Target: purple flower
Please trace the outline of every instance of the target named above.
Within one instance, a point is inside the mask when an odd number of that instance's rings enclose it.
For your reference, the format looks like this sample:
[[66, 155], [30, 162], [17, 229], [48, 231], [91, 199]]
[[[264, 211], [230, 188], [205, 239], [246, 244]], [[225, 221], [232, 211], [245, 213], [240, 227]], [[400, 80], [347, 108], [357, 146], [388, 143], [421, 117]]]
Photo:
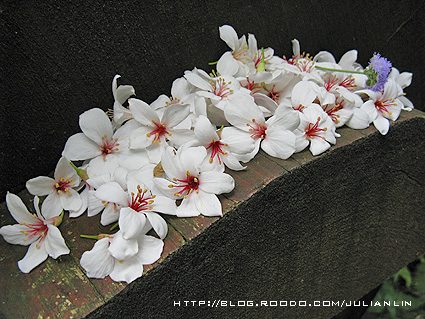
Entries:
[[370, 88], [374, 92], [382, 91], [386, 82], [392, 66], [391, 62], [384, 57], [380, 57], [382, 56], [378, 53], [374, 53], [373, 57], [371, 58], [368, 66], [363, 73], [368, 76], [368, 80], [366, 82], [366, 86]]

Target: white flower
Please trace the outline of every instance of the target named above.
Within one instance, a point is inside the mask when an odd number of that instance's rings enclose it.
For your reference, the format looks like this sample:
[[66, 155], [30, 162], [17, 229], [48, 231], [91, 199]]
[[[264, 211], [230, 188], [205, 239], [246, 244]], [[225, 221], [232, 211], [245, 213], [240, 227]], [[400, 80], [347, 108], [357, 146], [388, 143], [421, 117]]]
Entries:
[[399, 70], [393, 67], [390, 72], [389, 77], [395, 81], [399, 87], [398, 99], [402, 104], [401, 106], [402, 110], [412, 111], [414, 107], [413, 103], [405, 96], [404, 97], [403, 89], [407, 87], [411, 84], [413, 74], [409, 72], [404, 72], [400, 73]]
[[216, 195], [232, 191], [234, 187], [234, 181], [231, 176], [222, 172], [213, 170], [209, 165], [202, 165], [207, 155], [207, 149], [201, 147], [193, 147], [181, 148], [175, 153], [171, 147], [164, 152], [161, 161], [162, 168], [169, 179], [159, 178], [154, 178], [154, 182], [162, 193], [171, 198], [176, 199], [182, 199], [181, 204], [177, 207], [176, 214], [179, 217], [186, 217], [197, 216], [201, 214], [205, 216], [222, 216], [222, 207], [220, 201]]
[[371, 98], [361, 106], [361, 109], [369, 115], [370, 122], [372, 122], [378, 131], [383, 135], [387, 134], [390, 124], [389, 120], [395, 121], [398, 117], [401, 111], [402, 104], [397, 97], [400, 92], [397, 83], [392, 79], [388, 79], [385, 84], [383, 92], [377, 92], [370, 90], [357, 91], [368, 95]]
[[229, 127], [225, 127], [219, 132], [217, 132], [215, 126], [213, 126], [207, 117], [201, 115], [197, 118], [194, 129], [195, 136], [197, 143], [191, 146], [203, 146], [208, 150], [206, 159], [211, 166], [216, 168], [220, 171], [224, 171], [224, 165], [233, 170], [241, 170], [246, 168], [240, 164], [237, 158], [237, 155], [242, 156], [252, 152], [254, 149], [254, 141], [249, 135], [242, 131], [237, 130], [233, 130]]
[[276, 109], [275, 114], [266, 121], [262, 112], [259, 107], [255, 104], [254, 100], [250, 95], [242, 94], [235, 94], [230, 98], [229, 105], [225, 109], [224, 113], [228, 122], [238, 129], [250, 134], [251, 138], [255, 140], [255, 149], [251, 154], [240, 158], [243, 162], [246, 162], [256, 155], [260, 147], [261, 141], [261, 148], [268, 154], [275, 157], [286, 159], [290, 157], [295, 151], [295, 136], [293, 132], [299, 125], [299, 119], [298, 112], [283, 106]]
[[130, 149], [140, 149], [147, 148], [151, 162], [157, 163], [160, 159], [163, 149], [168, 146], [167, 141], [178, 147], [193, 138], [193, 133], [188, 126], [187, 130], [174, 128], [187, 118], [191, 107], [187, 104], [172, 104], [165, 109], [161, 118], [158, 115], [148, 104], [140, 100], [133, 98], [129, 100], [129, 107], [135, 119], [139, 125], [132, 133], [130, 137]]
[[241, 89], [241, 85], [237, 79], [228, 75], [219, 75], [221, 76], [208, 75], [204, 70], [195, 69], [192, 71], [186, 71], [184, 76], [189, 82], [191, 84], [197, 88], [196, 95], [203, 97], [205, 101], [203, 109], [197, 108], [197, 115], [206, 115], [212, 123], [219, 126], [228, 124], [224, 117], [223, 111], [228, 102], [228, 98]]
[[171, 95], [172, 96], [168, 97], [164, 94], [160, 95], [155, 101], [150, 104], [150, 107], [157, 112], [158, 116], [162, 118], [166, 109], [170, 106], [174, 104], [188, 104], [190, 107], [190, 112], [188, 117], [179, 124], [174, 126], [175, 129], [190, 129], [192, 126], [192, 121], [191, 117], [195, 110], [195, 103], [194, 101], [195, 95], [191, 93], [194, 88], [183, 76], [174, 80], [171, 89]]
[[123, 124], [126, 121], [132, 118], [132, 114], [127, 108], [123, 106], [124, 102], [131, 96], [136, 94], [133, 86], [127, 85], [121, 85], [117, 87], [117, 80], [121, 76], [117, 74], [113, 79], [112, 84], [112, 90], [114, 99], [113, 112], [113, 119], [115, 123], [119, 126]]
[[55, 259], [61, 255], [68, 254], [69, 250], [66, 245], [64, 240], [57, 226], [62, 222], [62, 216], [58, 216], [46, 220], [41, 214], [39, 207], [39, 199], [36, 195], [34, 199], [34, 206], [37, 214], [31, 214], [27, 209], [20, 198], [16, 195], [7, 192], [6, 203], [10, 213], [19, 224], [4, 226], [0, 228], [0, 233], [8, 243], [23, 245], [25, 246], [30, 245], [28, 250], [24, 258], [18, 262], [18, 267], [23, 273], [27, 273], [40, 264], [49, 256]]
[[310, 150], [313, 155], [317, 155], [327, 150], [331, 146], [329, 143], [336, 144], [335, 129], [335, 125], [331, 119], [318, 104], [312, 104], [299, 114], [301, 119], [299, 127], [295, 130], [296, 140], [296, 151], [298, 152], [304, 150], [310, 143]]
[[91, 160], [87, 169], [90, 176], [105, 173], [113, 170], [120, 166], [126, 167], [128, 169], [136, 169], [148, 163], [147, 154], [145, 150], [129, 150], [128, 145], [129, 134], [135, 129], [137, 123], [133, 120], [127, 122], [114, 132], [113, 126], [105, 112], [98, 108], [94, 108], [81, 114], [79, 122], [82, 133], [78, 133], [71, 136], [67, 141], [64, 150], [62, 154], [70, 160]]
[[124, 189], [126, 189], [127, 176], [128, 170], [122, 167], [119, 167], [112, 172], [101, 174], [88, 179], [86, 182], [87, 185], [85, 191], [87, 198], [87, 212], [89, 217], [94, 216], [101, 212], [102, 212], [100, 223], [105, 226], [118, 221], [119, 217], [120, 205], [116, 203], [100, 200], [94, 196], [95, 190], [99, 188], [100, 186], [109, 182], [117, 182]]
[[224, 25], [219, 28], [220, 38], [228, 45], [231, 50], [224, 53], [220, 58], [217, 63], [217, 70], [220, 74], [224, 75], [237, 76], [247, 76], [249, 72], [249, 67], [247, 64], [249, 61], [249, 54], [245, 34], [239, 40], [237, 34], [233, 27], [228, 25]]
[[42, 204], [42, 210], [45, 217], [48, 218], [59, 216], [64, 209], [74, 211], [79, 209], [82, 205], [82, 201], [79, 194], [74, 188], [79, 188], [80, 178], [72, 166], [67, 158], [63, 157], [58, 161], [54, 174], [54, 179], [46, 176], [40, 176], [27, 181], [26, 186], [28, 190], [32, 195], [43, 196], [47, 195]]
[[[152, 264], [160, 258], [164, 245], [162, 240], [146, 235], [142, 235], [137, 238], [136, 247], [128, 247], [125, 245], [133, 246], [133, 242], [129, 243], [123, 240], [121, 230], [113, 235], [105, 236], [97, 241], [92, 249], [83, 253], [80, 262], [81, 266], [86, 270], [88, 278], [103, 278], [109, 275], [113, 281], [126, 281], [128, 284], [143, 275], [143, 265]], [[124, 259], [117, 258], [117, 256], [111, 248], [118, 245], [119, 250], [124, 251], [128, 250], [133, 251]]]
[[143, 182], [136, 178], [129, 178], [127, 182], [127, 190], [124, 190], [120, 184], [116, 182], [111, 182], [103, 184], [95, 191], [94, 195], [99, 199], [103, 201], [120, 205], [119, 222], [120, 229], [125, 239], [132, 239], [136, 238], [147, 229], [153, 228], [160, 238], [165, 238], [168, 228], [165, 221], [157, 212], [174, 215], [176, 211], [176, 205], [174, 200], [164, 196], [153, 194], [151, 190], [147, 188]]

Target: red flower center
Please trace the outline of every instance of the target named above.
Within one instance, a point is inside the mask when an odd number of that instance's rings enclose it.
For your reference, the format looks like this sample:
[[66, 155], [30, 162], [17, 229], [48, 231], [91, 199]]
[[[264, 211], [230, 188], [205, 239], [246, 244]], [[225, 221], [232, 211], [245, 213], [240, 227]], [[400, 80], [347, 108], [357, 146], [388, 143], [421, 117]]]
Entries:
[[318, 127], [320, 119], [320, 117], [319, 116], [316, 122], [317, 123], [309, 123], [308, 127], [305, 129], [305, 133], [306, 139], [311, 139], [316, 137], [319, 138], [326, 139], [322, 136], [318, 135], [318, 133], [325, 131], [327, 131], [327, 128], [320, 128]]
[[388, 111], [387, 107], [396, 105], [397, 104], [393, 102], [393, 99], [390, 99], [382, 101], [382, 99], [378, 99], [378, 100], [374, 102], [376, 109], [384, 115], [391, 115], [393, 114], [389, 111]]
[[335, 113], [343, 108], [343, 104], [344, 100], [343, 98], [340, 103], [338, 100], [338, 98], [337, 98], [333, 107], [329, 107], [329, 105], [326, 105], [324, 108], [325, 112], [330, 116], [334, 123], [338, 124], [340, 122], [339, 119], [340, 115], [336, 114]]
[[171, 135], [167, 130], [164, 123], [157, 124], [155, 120], [152, 120], [152, 122], [155, 126], [155, 128], [149, 133], [147, 133], [147, 137], [155, 136], [152, 142], [152, 144], [161, 142], [161, 137], [166, 134]]
[[212, 93], [221, 98], [226, 98], [229, 94], [233, 93], [233, 90], [229, 88], [231, 82], [228, 82], [228, 83], [222, 78], [218, 78], [215, 83], [213, 81], [209, 81], [212, 86]]
[[253, 81], [249, 81], [251, 80], [247, 79], [247, 83], [246, 88], [250, 90], [252, 95], [253, 94], [258, 93], [261, 89], [261, 85], [259, 84], [255, 84], [255, 82]]
[[47, 236], [48, 230], [47, 224], [46, 226], [43, 221], [34, 214], [34, 216], [37, 220], [38, 221], [34, 224], [24, 223], [20, 223], [20, 225], [24, 225], [29, 229], [24, 231], [23, 230], [19, 231], [28, 237], [22, 241], [26, 241], [31, 238], [35, 236], [39, 236], [38, 243], [37, 241], [36, 247], [39, 248], [39, 246], [43, 239]]
[[198, 194], [199, 183], [200, 185], [199, 179], [196, 177], [191, 175], [191, 174], [188, 170], [186, 173], [186, 179], [181, 179], [173, 178], [174, 181], [179, 183], [178, 185], [172, 184], [169, 185], [170, 188], [181, 188], [181, 190], [177, 192], [174, 193], [174, 196], [180, 197], [183, 195], [185, 199], [186, 197], [194, 191]]
[[249, 132], [250, 132], [254, 133], [250, 136], [254, 139], [260, 138], [263, 139], [266, 137], [266, 133], [267, 127], [261, 124], [258, 124], [255, 119], [252, 119], [252, 125], [248, 123], [246, 125], [250, 127]]
[[141, 185], [137, 185], [137, 193], [132, 192], [131, 195], [132, 197], [130, 202], [129, 203], [129, 207], [138, 212], [140, 212], [146, 210], [151, 210], [153, 209], [151, 205], [154, 203], [154, 199], [157, 195], [147, 196], [146, 197], [147, 189], [142, 190], [140, 186]]
[[119, 147], [119, 143], [117, 143], [118, 139], [116, 137], [115, 139], [111, 137], [109, 140], [105, 134], [102, 138], [103, 143], [101, 147], [99, 148], [102, 153], [104, 160], [105, 160], [107, 155], [111, 154], [119, 150], [117, 147], [118, 145]]
[[220, 155], [227, 155], [227, 152], [223, 151], [221, 147], [224, 146], [228, 146], [228, 144], [223, 143], [214, 139], [212, 139], [212, 141], [206, 149], [208, 150], [211, 149], [211, 155], [209, 161], [211, 164], [213, 161], [216, 155], [221, 166], [222, 163], [221, 160]]
[[75, 180], [73, 179], [66, 179], [62, 177], [55, 185], [54, 187], [58, 194], [62, 194], [62, 192], [69, 194], [71, 193], [69, 189], [69, 188], [74, 186], [75, 185], [71, 183]]
[[274, 101], [278, 103], [280, 98], [280, 93], [281, 95], [282, 91], [277, 91], [275, 87], [275, 85], [274, 84], [271, 90], [270, 90], [266, 88], [267, 92], [267, 96], [274, 100]]

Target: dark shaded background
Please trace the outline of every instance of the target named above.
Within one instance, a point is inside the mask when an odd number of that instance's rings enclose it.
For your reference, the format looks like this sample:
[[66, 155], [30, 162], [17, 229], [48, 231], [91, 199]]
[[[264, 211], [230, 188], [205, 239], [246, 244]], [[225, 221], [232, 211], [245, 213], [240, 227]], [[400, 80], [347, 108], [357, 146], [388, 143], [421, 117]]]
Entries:
[[424, 49], [424, 1], [361, 1], [357, 2], [302, 0], [298, 1], [195, 1], [128, 1], [124, 2], [92, 0], [71, 2], [53, 1], [16, 1], [1, 1], [0, 12], [1, 137], [0, 159], [1, 163], [0, 195], [3, 199], [7, 190], [15, 192], [23, 188], [27, 179], [47, 174], [54, 169], [68, 137], [79, 131], [78, 115], [91, 107], [99, 107], [105, 110], [112, 107], [111, 81], [115, 74], [122, 74], [121, 83], [135, 86], [137, 97], [150, 103], [161, 93], [169, 94], [172, 81], [183, 74], [184, 70], [196, 67], [207, 69], [209, 61], [216, 61], [228, 47], [219, 39], [218, 27], [224, 24], [231, 24], [240, 35], [250, 33], [255, 34], [260, 47], [273, 47], [279, 56], [292, 54], [291, 41], [295, 37], [301, 42], [301, 50], [314, 55], [321, 50], [329, 50], [337, 59], [348, 50], [355, 49], [359, 51], [358, 61], [364, 66], [375, 51], [386, 57], [401, 71], [414, 72], [413, 84], [405, 91], [418, 109], [424, 109], [425, 94]]

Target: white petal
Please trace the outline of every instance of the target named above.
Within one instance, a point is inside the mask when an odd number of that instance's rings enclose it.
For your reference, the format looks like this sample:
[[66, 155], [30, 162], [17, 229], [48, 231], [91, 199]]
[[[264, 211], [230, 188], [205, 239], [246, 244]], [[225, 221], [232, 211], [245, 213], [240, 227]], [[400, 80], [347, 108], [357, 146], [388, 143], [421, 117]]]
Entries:
[[116, 222], [119, 220], [119, 216], [120, 208], [116, 206], [112, 205], [108, 205], [103, 211], [101, 217], [101, 221], [100, 221], [103, 226], [106, 226]]
[[101, 150], [99, 149], [99, 145], [87, 137], [82, 133], [77, 133], [68, 138], [63, 151], [62, 155], [72, 161], [84, 160], [93, 158], [102, 154]]
[[236, 32], [233, 27], [232, 27], [228, 25], [224, 25], [220, 27], [219, 26], [219, 30], [220, 38], [233, 50], [237, 49], [238, 44], [238, 37]]
[[152, 121], [154, 121], [159, 124], [160, 120], [156, 112], [146, 103], [140, 100], [133, 98], [132, 98], [128, 100], [129, 104], [129, 108], [134, 117], [137, 121], [143, 125], [149, 126], [153, 126]]
[[115, 100], [121, 104], [123, 104], [130, 96], [135, 95], [135, 91], [132, 85], [120, 85], [117, 89], [117, 84], [116, 80], [121, 76], [117, 75], [114, 77], [113, 84], [113, 92], [114, 100]]
[[177, 185], [173, 183], [172, 184], [169, 180], [162, 178], [154, 178], [153, 181], [158, 190], [163, 194], [171, 199], [179, 199], [179, 197], [174, 195], [178, 189], [179, 188], [173, 188], [168, 186], [171, 185]]
[[321, 138], [315, 138], [311, 140], [310, 146], [310, 150], [313, 155], [318, 155], [329, 149], [331, 145], [326, 141]]
[[108, 171], [107, 173], [99, 174], [95, 176], [91, 177], [86, 181], [92, 188], [96, 189], [100, 187], [100, 186], [104, 184], [112, 181], [112, 178], [110, 173]]
[[27, 239], [27, 237], [24, 233], [30, 229], [27, 226], [18, 224], [14, 224], [16, 225], [7, 225], [0, 228], [0, 235], [2, 235], [3, 236], [5, 241], [11, 244], [15, 244], [26, 246], [31, 244], [40, 238], [38, 237], [40, 236], [34, 236], [30, 238]]
[[295, 106], [304, 105], [302, 106], [307, 106], [313, 102], [317, 96], [317, 94], [314, 89], [313, 86], [312, 82], [308, 81], [301, 81], [294, 86], [291, 97], [292, 99], [292, 105]]
[[47, 223], [48, 231], [46, 236], [43, 240], [42, 243], [44, 242], [45, 249], [49, 256], [50, 256], [55, 259], [61, 255], [69, 254], [70, 251], [66, 245], [64, 240], [58, 228], [55, 226], [48, 224]]
[[[89, 204], [89, 187], [86, 186], [80, 195], [80, 197], [82, 201], [81, 207], [77, 210], [73, 211], [69, 211], [69, 217], [72, 218], [78, 217], [82, 215], [87, 209]], [[97, 199], [95, 200], [99, 203], [100, 201]], [[90, 197], [94, 196], [91, 193]], [[89, 213], [88, 216], [90, 216]]]
[[299, 126], [300, 122], [298, 111], [295, 111], [294, 109], [286, 107], [278, 107], [275, 113], [275, 114], [272, 118], [267, 121], [269, 121], [273, 118], [273, 126], [279, 126], [281, 130], [286, 130], [293, 131]]
[[121, 230], [116, 233], [110, 241], [110, 245], [108, 249], [112, 256], [117, 259], [122, 261], [130, 258], [134, 256], [138, 251], [138, 244], [137, 240], [131, 239], [129, 240], [124, 238]]
[[89, 164], [86, 170], [89, 176], [94, 176], [105, 173], [114, 171], [118, 166], [119, 168], [119, 158], [118, 154], [109, 154], [105, 157], [101, 156], [98, 156], [90, 160]]
[[221, 138], [221, 142], [227, 144], [230, 151], [233, 153], [241, 154], [241, 155], [249, 153], [253, 151], [255, 146], [255, 142], [253, 138], [251, 138], [250, 133], [243, 131], [233, 127], [226, 127], [222, 129]]
[[179, 147], [185, 143], [195, 139], [195, 136], [193, 131], [188, 129], [170, 129], [169, 132], [171, 135], [167, 137], [170, 141], [170, 145], [177, 147]]
[[242, 166], [238, 160], [235, 156], [230, 153], [225, 156], [222, 157], [223, 162], [225, 165], [227, 167], [232, 170], [233, 170], [237, 171], [246, 169], [246, 167]]
[[370, 123], [370, 119], [368, 114], [364, 111], [359, 108], [355, 107], [354, 109], [353, 107], [353, 114], [349, 120], [346, 123], [347, 126], [354, 129], [364, 129], [368, 127]]
[[184, 179], [185, 177], [185, 173], [186, 173], [181, 166], [180, 162], [175, 153], [174, 154], [174, 150], [172, 147], [168, 147], [164, 152], [162, 155], [161, 162], [162, 167], [165, 172], [170, 179], [175, 178], [180, 179]]
[[152, 145], [155, 136], [149, 134], [153, 131], [152, 127], [147, 126], [143, 126], [138, 128], [131, 134], [130, 138], [129, 147], [132, 149], [142, 149]]
[[116, 203], [121, 205], [123, 206], [127, 206], [128, 204], [128, 198], [129, 196], [127, 192], [123, 190], [121, 186], [116, 182], [110, 182], [103, 185], [102, 185], [96, 190], [94, 194], [97, 198], [106, 202]]
[[41, 196], [45, 196], [55, 191], [54, 186], [56, 182], [55, 181], [55, 180], [49, 177], [45, 176], [40, 176], [35, 178], [34, 178], [27, 181], [26, 186], [29, 192], [33, 195]]
[[216, 132], [216, 128], [211, 123], [207, 117], [200, 115], [196, 120], [194, 128], [194, 133], [195, 137], [200, 143], [202, 145], [206, 147], [210, 144], [212, 139], [219, 140], [219, 138]]
[[386, 135], [388, 133], [390, 125], [389, 120], [382, 116], [383, 115], [378, 115], [378, 116], [374, 122], [373, 120], [373, 123], [376, 128], [382, 135]]
[[145, 165], [149, 163], [149, 156], [148, 158], [149, 153], [144, 149], [138, 150], [140, 149], [134, 150], [132, 149], [125, 152], [120, 152], [120, 154], [118, 154], [118, 159], [119, 167], [120, 165], [123, 169], [130, 170], [135, 170], [139, 169]]
[[138, 258], [135, 256], [131, 258], [126, 260], [115, 260], [115, 264], [113, 270], [110, 274], [110, 278], [116, 282], [123, 281], [130, 283], [143, 275], [143, 266]]
[[18, 262], [18, 266], [20, 270], [24, 273], [28, 273], [37, 266], [47, 259], [48, 255], [42, 246], [39, 248], [36, 247], [36, 243], [34, 243], [30, 245], [28, 250], [26, 254], [23, 259]]
[[242, 130], [246, 131], [250, 130], [247, 124], [252, 122], [253, 118], [259, 124], [264, 124], [265, 122], [263, 114], [259, 107], [255, 103], [253, 99], [250, 95], [242, 93], [235, 93], [228, 98], [228, 103], [224, 109], [224, 114], [227, 121], [236, 127]]
[[189, 83], [196, 87], [208, 92], [212, 90], [212, 88], [210, 84], [200, 76], [192, 72], [188, 73], [187, 73], [183, 76], [187, 79]]
[[347, 51], [341, 58], [338, 63], [341, 67], [341, 68], [346, 70], [353, 67], [353, 65], [357, 59], [358, 52], [356, 51], [358, 50], [349, 50], [351, 51]]
[[88, 193], [87, 198], [88, 196], [88, 217], [91, 217], [96, 215], [102, 211], [105, 207], [101, 200], [94, 196], [94, 190], [89, 190]]
[[378, 112], [375, 106], [375, 104], [373, 100], [368, 100], [361, 106], [361, 110], [365, 111], [368, 114], [369, 118], [369, 122], [371, 122], [375, 120], [378, 116]]
[[79, 123], [82, 131], [87, 137], [99, 145], [103, 145], [102, 137], [106, 136], [108, 137], [112, 137], [113, 133], [112, 125], [108, 117], [103, 110], [98, 108], [94, 108], [87, 111], [80, 115]]
[[196, 201], [198, 200], [198, 195], [194, 192], [193, 191], [187, 198], [183, 199], [181, 203], [177, 208], [176, 213], [177, 217], [191, 217], [198, 216], [200, 213], [196, 205]]
[[61, 205], [63, 209], [67, 210], [71, 210], [75, 211], [79, 210], [82, 204], [82, 200], [79, 193], [77, 192], [73, 189], [69, 189], [70, 194], [66, 193], [64, 193], [60, 194]]
[[233, 177], [228, 174], [224, 173], [220, 173], [216, 171], [205, 171], [200, 173], [199, 180], [199, 189], [205, 192], [215, 194], [219, 194], [231, 192], [234, 188], [235, 185]]
[[56, 166], [55, 173], [54, 171], [54, 176], [55, 180], [59, 180], [60, 178], [64, 178], [69, 180], [72, 179], [74, 180], [74, 185], [78, 185], [80, 181], [80, 179], [77, 173], [74, 168], [70, 165], [70, 161], [65, 157], [61, 157]]
[[189, 85], [188, 81], [183, 77], [182, 77], [175, 79], [172, 84], [171, 91], [171, 95], [175, 98], [177, 98], [181, 100], [185, 98], [189, 93], [190, 92]]
[[161, 239], [165, 238], [168, 232], [168, 227], [166, 222], [159, 214], [152, 212], [148, 212], [145, 214], [151, 225], [154, 230]]
[[309, 145], [309, 141], [306, 139], [305, 134], [297, 129], [294, 133], [296, 137], [295, 144], [295, 152], [299, 152], [303, 150]]
[[131, 208], [125, 207], [120, 210], [119, 223], [120, 230], [122, 233], [123, 238], [128, 239], [134, 239], [138, 237], [141, 233], [146, 233], [146, 218], [145, 214], [137, 212]]
[[101, 279], [107, 276], [112, 272], [115, 262], [115, 260], [108, 250], [109, 244], [109, 238], [104, 238], [99, 240], [94, 244], [93, 248], [89, 251], [84, 252], [81, 258], [80, 262], [81, 266], [85, 269], [89, 278], [99, 278]]
[[233, 76], [238, 72], [239, 68], [239, 64], [237, 60], [233, 57], [232, 53], [228, 51], [223, 54], [220, 58], [217, 63], [217, 71], [222, 75], [229, 75]]
[[165, 124], [167, 129], [171, 129], [182, 122], [182, 121], [188, 117], [190, 111], [190, 107], [189, 104], [174, 104], [167, 107], [161, 120], [162, 121], [160, 122]]
[[154, 200], [154, 202], [152, 205], [153, 209], [151, 210], [153, 211], [170, 215], [175, 215], [176, 211], [176, 207], [175, 200], [172, 199], [168, 197], [157, 195]]
[[27, 223], [32, 224], [37, 223], [37, 219], [31, 214], [29, 212], [24, 204], [20, 198], [16, 195], [8, 192], [6, 196], [6, 201], [8, 209], [13, 218], [19, 223]]
[[199, 191], [199, 193], [195, 195], [199, 196], [195, 202], [197, 208], [200, 213], [205, 216], [222, 216], [222, 207], [220, 202], [217, 196], [213, 194], [202, 192], [204, 191]]
[[295, 134], [287, 130], [283, 130], [278, 127], [274, 126], [265, 131], [267, 135], [261, 144], [261, 148], [268, 154], [274, 157], [285, 159], [289, 158], [295, 151]]
[[197, 175], [200, 169], [202, 163], [207, 155], [207, 151], [205, 147], [201, 146], [199, 147], [189, 147], [184, 149], [180, 148], [178, 152], [178, 156], [182, 170], [183, 170], [184, 174], [188, 171], [193, 175]]
[[137, 254], [137, 258], [139, 259], [141, 263], [146, 265], [151, 264], [157, 261], [160, 257], [162, 253], [164, 245], [163, 241], [154, 237], [146, 235], [142, 235], [138, 240], [139, 244], [139, 250]]
[[60, 196], [61, 197], [58, 193], [54, 192], [46, 197], [42, 204], [42, 215], [43, 215], [45, 219], [48, 219], [58, 216], [62, 213], [63, 208]]

